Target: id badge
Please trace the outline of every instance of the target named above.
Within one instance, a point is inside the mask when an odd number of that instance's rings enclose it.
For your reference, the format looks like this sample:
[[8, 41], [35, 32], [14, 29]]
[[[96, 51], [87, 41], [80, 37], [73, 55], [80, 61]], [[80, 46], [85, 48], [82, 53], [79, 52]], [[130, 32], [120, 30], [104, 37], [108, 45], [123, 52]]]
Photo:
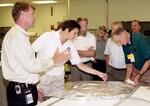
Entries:
[[21, 90], [20, 85], [15, 85], [15, 88], [16, 94], [21, 94]]
[[131, 54], [127, 55], [127, 57], [131, 62], [135, 62], [134, 54], [130, 53]]
[[24, 92], [25, 97], [25, 101], [27, 105], [33, 103], [34, 102], [32, 92], [32, 90], [28, 88], [29, 89], [25, 89]]

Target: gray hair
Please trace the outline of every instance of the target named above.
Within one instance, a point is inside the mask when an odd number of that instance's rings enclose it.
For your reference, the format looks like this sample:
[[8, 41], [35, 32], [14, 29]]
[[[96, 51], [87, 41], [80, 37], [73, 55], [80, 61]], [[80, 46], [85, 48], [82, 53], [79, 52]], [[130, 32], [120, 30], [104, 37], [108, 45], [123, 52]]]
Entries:
[[119, 36], [122, 32], [127, 31], [125, 29], [121, 27], [122, 28], [119, 28], [113, 32], [112, 33], [111, 39], [112, 38], [116, 35]]

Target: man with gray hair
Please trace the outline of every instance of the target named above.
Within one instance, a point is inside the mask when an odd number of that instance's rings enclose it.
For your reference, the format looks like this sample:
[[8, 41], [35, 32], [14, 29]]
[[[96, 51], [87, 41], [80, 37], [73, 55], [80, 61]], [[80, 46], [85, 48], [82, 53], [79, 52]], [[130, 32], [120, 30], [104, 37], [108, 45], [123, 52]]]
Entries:
[[[113, 42], [111, 38], [109, 38], [107, 42], [104, 54], [106, 55], [106, 66], [107, 64], [106, 72], [108, 76], [108, 81], [123, 81], [125, 80], [126, 72], [126, 67], [124, 55], [123, 51], [122, 46], [118, 45], [117, 44]], [[111, 27], [112, 31], [113, 32], [118, 29], [118, 28], [123, 27], [121, 22], [119, 21], [115, 21], [111, 23]]]
[[127, 63], [127, 69], [126, 80], [130, 79], [133, 71], [134, 67], [136, 68], [138, 72], [133, 80], [135, 84], [146, 85], [150, 85], [150, 53], [150, 42], [148, 38], [142, 34], [140, 33], [129, 33], [123, 28], [118, 28], [117, 30], [112, 33], [112, 37], [113, 41], [117, 43], [118, 44], [123, 46], [123, 50], [125, 55], [126, 65]]

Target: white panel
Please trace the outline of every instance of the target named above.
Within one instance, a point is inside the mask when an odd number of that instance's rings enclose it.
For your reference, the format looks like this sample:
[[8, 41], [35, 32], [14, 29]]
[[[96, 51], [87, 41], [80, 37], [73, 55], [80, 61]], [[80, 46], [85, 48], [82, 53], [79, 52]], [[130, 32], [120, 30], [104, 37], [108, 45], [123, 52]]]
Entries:
[[112, 23], [110, 22], [118, 20], [121, 21], [131, 21], [135, 19], [142, 21], [150, 21], [150, 13], [149, 15], [150, 5], [149, 7], [150, 3], [150, 0], [108, 0], [109, 2], [109, 23]]
[[105, 0], [70, 0], [70, 17], [71, 19], [75, 19], [75, 20], [79, 17], [81, 16], [86, 17], [88, 18], [89, 22], [89, 23], [88, 27], [91, 28], [98, 28], [99, 25], [106, 25], [106, 15]]

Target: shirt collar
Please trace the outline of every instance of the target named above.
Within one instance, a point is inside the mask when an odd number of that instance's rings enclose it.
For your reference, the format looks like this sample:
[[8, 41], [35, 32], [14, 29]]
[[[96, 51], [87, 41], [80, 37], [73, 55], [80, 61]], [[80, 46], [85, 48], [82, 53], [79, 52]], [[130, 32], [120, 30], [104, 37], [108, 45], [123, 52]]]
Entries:
[[130, 44], [132, 44], [133, 33], [130, 33]]
[[132, 43], [132, 38], [133, 36], [132, 35], [134, 34], [130, 33], [130, 42], [127, 43], [127, 45], [131, 45]]
[[22, 28], [18, 25], [16, 23], [14, 27], [18, 29], [19, 31], [23, 33], [27, 36], [29, 37], [28, 33]]
[[[82, 36], [85, 37], [87, 36], [87, 32], [85, 32]], [[78, 34], [78, 36], [80, 36], [82, 35]]]
[[106, 40], [105, 36], [104, 39], [98, 39], [98, 37], [96, 37], [96, 40], [99, 41], [106, 41]]

